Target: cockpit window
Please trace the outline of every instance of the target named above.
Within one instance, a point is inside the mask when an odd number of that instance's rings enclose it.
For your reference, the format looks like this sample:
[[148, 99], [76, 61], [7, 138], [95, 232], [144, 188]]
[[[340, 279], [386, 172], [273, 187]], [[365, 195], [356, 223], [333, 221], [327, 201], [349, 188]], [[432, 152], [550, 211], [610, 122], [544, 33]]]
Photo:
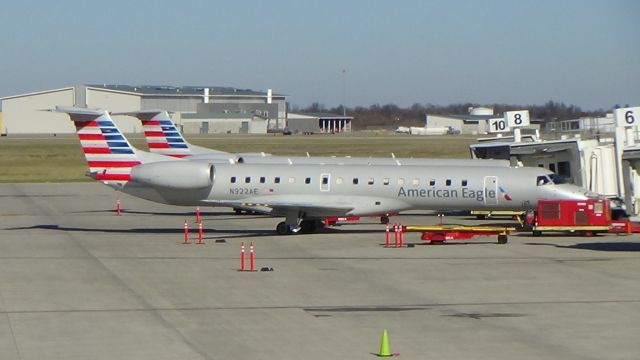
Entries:
[[540, 175], [542, 176], [538, 176], [536, 182], [538, 186], [544, 185], [551, 184], [553, 183], [549, 177], [545, 175]]
[[554, 174], [552, 175], [551, 175], [553, 183], [556, 184], [562, 184], [569, 183], [568, 179], [567, 178], [560, 175]]

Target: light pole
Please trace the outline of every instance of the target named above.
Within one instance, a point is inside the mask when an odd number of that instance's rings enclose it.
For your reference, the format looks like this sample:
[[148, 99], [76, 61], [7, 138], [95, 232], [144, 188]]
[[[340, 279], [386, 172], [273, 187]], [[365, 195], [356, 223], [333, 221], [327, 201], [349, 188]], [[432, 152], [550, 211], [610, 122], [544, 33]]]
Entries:
[[343, 116], [347, 117], [346, 116], [346, 70], [344, 69], [342, 69], [343, 95], [343, 102], [342, 106], [343, 110]]

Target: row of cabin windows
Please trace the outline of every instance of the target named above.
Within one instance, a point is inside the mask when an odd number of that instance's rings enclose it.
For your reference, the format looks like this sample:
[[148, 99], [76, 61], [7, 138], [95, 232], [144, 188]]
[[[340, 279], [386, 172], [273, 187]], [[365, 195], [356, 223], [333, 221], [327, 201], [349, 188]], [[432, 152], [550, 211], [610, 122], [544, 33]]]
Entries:
[[[397, 179], [397, 185], [405, 185], [405, 179], [401, 177]], [[323, 185], [327, 185], [329, 182], [329, 177], [322, 177], [321, 181]], [[244, 177], [244, 183], [252, 183], [252, 177], [250, 176]], [[384, 186], [390, 184], [390, 178], [383, 178], [382, 182]], [[436, 186], [436, 180], [431, 178], [428, 182], [429, 186]], [[449, 179], [445, 179], [445, 186], [452, 186], [453, 180]], [[272, 181], [276, 184], [281, 183], [281, 177], [274, 177]], [[420, 185], [420, 179], [414, 178], [411, 183], [413, 185]], [[374, 178], [367, 178], [367, 185], [374, 185]], [[343, 184], [343, 178], [341, 177], [336, 177], [336, 184]], [[357, 186], [360, 182], [360, 178], [353, 178], [352, 183]], [[233, 176], [229, 179], [231, 183], [237, 183], [237, 176]], [[295, 177], [289, 177], [287, 181], [291, 184], [295, 183]], [[307, 184], [311, 184], [312, 178], [307, 176], [304, 181]], [[464, 187], [468, 185], [468, 180], [461, 180], [460, 184]], [[259, 177], [259, 182], [263, 184], [266, 183], [266, 177]]]

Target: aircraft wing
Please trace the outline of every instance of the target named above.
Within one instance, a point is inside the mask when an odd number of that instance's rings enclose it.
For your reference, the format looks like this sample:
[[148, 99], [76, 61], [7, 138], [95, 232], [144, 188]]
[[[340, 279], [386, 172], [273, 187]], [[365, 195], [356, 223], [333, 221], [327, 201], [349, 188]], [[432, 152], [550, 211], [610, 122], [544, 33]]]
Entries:
[[284, 214], [293, 211], [303, 212], [312, 216], [335, 216], [344, 215], [355, 208], [354, 206], [347, 204], [319, 202], [298, 201], [294, 199], [288, 200], [267, 200], [257, 201], [249, 199], [235, 201], [223, 200], [205, 200], [206, 203], [216, 206], [232, 207], [239, 208], [250, 209], [273, 215]]
[[369, 196], [336, 196], [314, 195], [304, 195], [287, 195], [259, 196], [236, 200], [205, 200], [205, 202], [214, 206], [220, 206], [242, 208], [249, 208], [269, 214], [274, 215], [281, 215], [293, 212], [299, 212], [311, 217], [382, 214], [401, 211], [410, 208], [409, 205], [401, 201]]

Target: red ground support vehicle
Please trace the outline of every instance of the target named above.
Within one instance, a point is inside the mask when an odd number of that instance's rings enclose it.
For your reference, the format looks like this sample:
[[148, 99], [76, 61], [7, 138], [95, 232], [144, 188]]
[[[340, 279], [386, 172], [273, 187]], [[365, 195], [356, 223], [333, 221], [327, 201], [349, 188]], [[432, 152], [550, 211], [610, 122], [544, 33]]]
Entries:
[[442, 225], [441, 225], [434, 225], [430, 226], [402, 226], [402, 232], [422, 232], [421, 240], [425, 240], [429, 241], [433, 244], [441, 244], [449, 240], [462, 240], [471, 239], [477, 236], [484, 236], [497, 235], [498, 244], [506, 244], [508, 241], [508, 234], [516, 229], [515, 227], [489, 226]]
[[[343, 217], [325, 217], [323, 220], [324, 225], [328, 227], [333, 226], [340, 222], [354, 222], [360, 220], [360, 216], [347, 216]], [[375, 217], [380, 219], [381, 224], [389, 224], [389, 216], [397, 214], [386, 214], [388, 215], [374, 216], [369, 217]]]
[[538, 237], [543, 231], [562, 232], [575, 232], [587, 236], [591, 236], [599, 232], [608, 232], [611, 225], [611, 212], [609, 200], [603, 199], [591, 199], [587, 200], [542, 200], [538, 201], [535, 217], [526, 217], [531, 227], [533, 235]]

